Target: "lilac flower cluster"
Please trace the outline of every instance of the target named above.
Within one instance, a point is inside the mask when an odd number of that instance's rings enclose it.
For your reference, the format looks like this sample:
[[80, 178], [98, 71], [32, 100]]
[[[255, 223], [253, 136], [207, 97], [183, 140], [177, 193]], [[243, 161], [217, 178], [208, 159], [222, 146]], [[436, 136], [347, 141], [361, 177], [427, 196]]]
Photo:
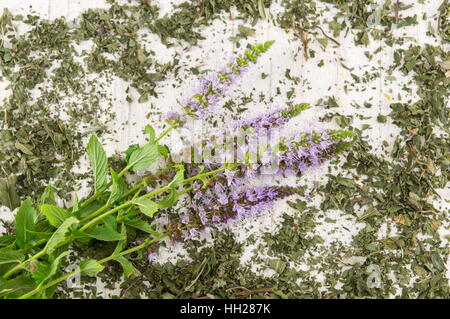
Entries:
[[177, 127], [182, 127], [186, 122], [186, 118], [180, 114], [176, 112], [167, 112], [169, 113], [165, 113], [163, 119], [172, 126]]
[[194, 90], [192, 96], [182, 101], [181, 104], [186, 114], [193, 117], [204, 117], [207, 111], [217, 105], [221, 98], [225, 96], [231, 85], [235, 84], [238, 79], [243, 76], [248, 69], [249, 63], [255, 63], [257, 59], [262, 53], [266, 52], [273, 43], [273, 41], [268, 41], [268, 42], [254, 46], [241, 57], [231, 59], [225, 66], [216, 73], [208, 75], [200, 79], [198, 86]]
[[[238, 148], [240, 152], [234, 159], [237, 164], [235, 170], [228, 170], [217, 175], [226, 177], [228, 187], [234, 187], [239, 186], [250, 179], [266, 174], [287, 176], [291, 174], [302, 175], [310, 168], [316, 168], [327, 160], [335, 156], [351, 146], [352, 142], [348, 139], [354, 136], [354, 132], [341, 130], [324, 130], [321, 132], [312, 132], [300, 134], [288, 138], [284, 138], [273, 145], [268, 145], [263, 149], [258, 149], [257, 145], [258, 141], [254, 136], [247, 139], [246, 144], [242, 145], [237, 145], [238, 141], [233, 141], [236, 145], [227, 148], [233, 151]], [[196, 164], [186, 166], [188, 176], [193, 176], [199, 172], [199, 166]], [[222, 164], [209, 163], [209, 159], [204, 159], [203, 165], [211, 170], [220, 168]], [[220, 153], [220, 145], [218, 149]]]
[[172, 220], [167, 226], [173, 240], [178, 241], [191, 239], [197, 236], [200, 230], [205, 230], [207, 231], [221, 223], [229, 225], [246, 217], [251, 216], [258, 212], [272, 207], [275, 202], [291, 195], [294, 194], [294, 189], [286, 186], [268, 186], [248, 188], [239, 191], [225, 186], [219, 178], [210, 187], [205, 190], [200, 190], [196, 192], [193, 199], [192, 208], [193, 214], [181, 216], [178, 220]]
[[303, 111], [309, 108], [309, 104], [298, 104], [300, 105], [291, 106], [283, 108], [278, 108], [250, 119], [246, 119], [238, 121], [232, 124], [232, 129], [246, 130], [250, 129], [257, 133], [266, 132], [270, 133], [273, 129], [282, 127], [290, 121], [293, 118], [299, 114]]
[[[242, 161], [237, 163], [234, 169], [225, 171], [216, 175], [206, 183], [198, 181], [193, 183], [193, 197], [190, 214], [183, 215], [169, 222], [168, 229], [172, 234], [172, 238], [176, 240], [184, 240], [196, 237], [201, 229], [209, 229], [219, 223], [229, 224], [236, 220], [252, 215], [257, 212], [271, 207], [274, 202], [292, 194], [294, 190], [288, 187], [269, 186], [246, 188], [247, 181], [266, 173], [287, 175], [288, 174], [304, 174], [307, 169], [316, 167], [350, 146], [351, 142], [346, 139], [354, 136], [353, 132], [341, 130], [308, 131], [289, 138], [283, 138], [274, 145], [269, 146], [261, 152], [257, 150], [259, 156], [256, 162], [250, 162]], [[285, 125], [290, 119], [306, 109], [309, 105], [304, 104], [273, 111], [248, 120], [239, 121], [232, 126], [238, 128], [250, 129], [255, 133], [252, 137], [257, 137], [263, 130], [271, 130]], [[197, 164], [186, 166], [187, 176], [197, 175], [201, 169]], [[210, 170], [220, 168], [221, 164], [202, 163]], [[275, 170], [271, 170], [274, 163], [276, 164]]]
[[[300, 134], [294, 137], [282, 139], [280, 142], [267, 148], [254, 157], [255, 162], [245, 162], [245, 158], [251, 158], [244, 153], [244, 160], [237, 164], [233, 170], [227, 170], [217, 175], [218, 177], [223, 178], [227, 187], [240, 187], [250, 180], [267, 174], [274, 175], [302, 175], [309, 169], [316, 167], [350, 147], [353, 143], [348, 139], [353, 136], [353, 132], [338, 130], [325, 130], [321, 132], [315, 132]], [[198, 165], [187, 166], [188, 175], [192, 176], [198, 173]], [[204, 164], [210, 169], [218, 169], [222, 164]], [[250, 148], [243, 152], [252, 152], [255, 150]], [[196, 185], [193, 190], [198, 190], [199, 185]]]
[[[272, 186], [250, 187], [248, 182], [265, 174], [276, 174], [284, 176], [288, 174], [303, 175], [307, 169], [316, 167], [349, 147], [352, 143], [348, 139], [353, 136], [353, 132], [341, 130], [324, 130], [303, 132], [291, 137], [275, 140], [273, 132], [283, 127], [288, 121], [308, 108], [307, 103], [283, 108], [278, 108], [250, 119], [246, 119], [235, 122], [223, 133], [202, 141], [201, 153], [202, 164], [185, 164], [185, 176], [192, 177], [204, 171], [221, 170], [224, 162], [229, 169], [201, 179], [192, 179], [192, 187], [187, 189], [190, 193], [192, 199], [189, 212], [183, 215], [170, 216], [164, 224], [174, 241], [183, 241], [197, 237], [201, 230], [208, 230], [222, 223], [230, 225], [234, 222], [271, 207], [275, 202], [295, 193], [295, 189], [287, 186]], [[193, 95], [181, 103], [185, 113], [181, 115], [177, 113], [168, 113], [165, 120], [175, 127], [183, 126], [187, 116], [202, 117], [226, 95], [227, 91], [246, 71], [250, 63], [254, 63], [263, 52], [267, 51], [273, 42], [268, 42], [253, 47], [242, 56], [232, 60], [223, 68], [216, 73], [202, 78]], [[205, 156], [203, 145], [213, 146], [212, 150]], [[214, 162], [215, 155], [225, 161]], [[268, 136], [267, 140], [260, 138]], [[149, 259], [155, 258], [152, 254]]]
[[321, 164], [349, 147], [352, 145], [351, 141], [346, 140], [355, 134], [349, 131], [335, 130], [325, 130], [321, 132], [315, 132], [302, 134], [283, 140], [273, 148], [269, 148], [263, 152], [257, 167], [253, 164], [249, 169], [248, 165], [243, 166], [241, 170], [245, 176], [251, 175], [257, 168], [257, 173], [269, 172], [274, 173], [270, 168], [275, 162], [277, 165], [276, 173], [284, 175], [291, 174], [304, 174], [308, 168], [316, 168]]
[[[252, 118], [233, 122], [228, 128], [217, 135], [209, 137], [208, 139], [201, 142], [201, 148], [197, 147], [193, 150], [203, 152], [201, 156], [205, 162], [204, 164], [208, 164], [209, 159], [205, 153], [203, 147], [207, 145], [210, 150], [214, 150], [215, 155], [220, 158], [234, 158], [234, 154], [227, 154], [227, 152], [235, 153], [236, 145], [231, 145], [228, 143], [237, 144], [245, 144], [249, 147], [258, 144], [258, 139], [262, 136], [266, 136], [270, 139], [274, 130], [282, 128], [290, 120], [305, 110], [309, 108], [309, 104], [297, 104], [299, 105], [289, 106], [264, 113]], [[232, 141], [236, 137], [238, 141]], [[191, 152], [190, 148], [185, 152]], [[201, 155], [197, 153], [197, 158]]]
[[201, 118], [205, 116], [207, 110], [215, 107], [221, 98], [225, 96], [230, 86], [236, 83], [237, 79], [245, 73], [247, 69], [246, 67], [238, 69], [236, 73], [232, 73], [231, 68], [227, 66], [231, 70], [223, 70], [216, 74], [211, 74], [202, 78], [199, 82], [198, 86], [194, 89], [193, 94], [190, 98], [184, 100], [180, 103], [188, 115]]

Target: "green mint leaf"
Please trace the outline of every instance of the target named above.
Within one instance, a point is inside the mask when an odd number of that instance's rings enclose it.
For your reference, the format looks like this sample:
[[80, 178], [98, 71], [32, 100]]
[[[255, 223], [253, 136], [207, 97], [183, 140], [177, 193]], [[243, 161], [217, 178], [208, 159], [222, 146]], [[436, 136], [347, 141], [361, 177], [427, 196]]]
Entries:
[[157, 232], [152, 228], [150, 224], [143, 220], [138, 218], [128, 218], [124, 220], [125, 225], [132, 227], [153, 235], [156, 236], [162, 235], [161, 234]]
[[[133, 265], [128, 259], [123, 256], [119, 256], [114, 259], [116, 261], [120, 264], [126, 277], [134, 277], [140, 275], [140, 273]], [[124, 237], [124, 240], [118, 241], [118, 243], [113, 253], [113, 255], [118, 254], [124, 249], [126, 245], [127, 231], [126, 225], [122, 222], [121, 229], [121, 233]]]
[[4, 236], [0, 236], [0, 248], [3, 248], [11, 245], [14, 244], [15, 240], [15, 236], [9, 235], [2, 235]]
[[173, 179], [170, 183], [169, 185], [174, 188], [176, 188], [181, 185], [184, 180], [184, 175], [185, 169], [183, 164], [178, 164], [174, 166], [177, 170], [177, 172]]
[[128, 259], [122, 256], [120, 256], [114, 259], [115, 260], [120, 263], [124, 272], [124, 275], [129, 278], [132, 277], [136, 277], [140, 275], [140, 273]]
[[117, 245], [112, 255], [120, 253], [126, 245], [127, 234], [127, 230], [125, 225], [123, 222], [121, 225], [121, 235], [125, 238], [122, 240], [118, 241]]
[[150, 125], [146, 125], [145, 130], [144, 128], [145, 134], [146, 132], [149, 136], [149, 141], [152, 142], [155, 140], [156, 134], [154, 128]]
[[134, 150], [131, 154], [129, 158], [128, 164], [134, 172], [143, 171], [141, 170], [147, 169], [150, 165], [154, 163], [157, 158], [158, 154], [158, 148], [156, 144], [152, 143], [147, 143], [144, 147]]
[[89, 141], [87, 148], [87, 152], [93, 171], [94, 177], [95, 191], [98, 192], [103, 191], [107, 184], [107, 160], [106, 153], [98, 139], [95, 135], [92, 135]]
[[99, 273], [104, 270], [104, 266], [101, 265], [98, 261], [91, 259], [87, 260], [82, 260], [79, 264], [80, 271], [82, 276], [87, 276], [94, 277]]
[[66, 240], [68, 232], [69, 232], [71, 226], [79, 223], [79, 220], [74, 217], [69, 217], [63, 222], [48, 241], [47, 244], [44, 249], [45, 249], [46, 253], [51, 254], [52, 254], [57, 247]]
[[110, 215], [103, 218], [104, 226], [108, 228], [109, 229], [116, 231], [117, 229], [117, 222], [116, 217]]
[[157, 146], [158, 148], [158, 153], [163, 156], [163, 157], [167, 159], [169, 156], [170, 152], [167, 146], [163, 145], [159, 145]]
[[7, 281], [0, 283], [0, 297], [6, 297], [10, 299], [18, 298], [24, 294], [33, 290], [38, 287], [32, 279], [23, 275]]
[[106, 242], [124, 240], [124, 236], [116, 231], [109, 228], [105, 226], [101, 227], [95, 228], [89, 231], [85, 232], [86, 235], [92, 238], [102, 241], [108, 241]]
[[25, 255], [22, 253], [17, 251], [9, 250], [0, 250], [0, 275], [2, 275], [21, 262], [25, 259]]
[[15, 218], [15, 226], [16, 242], [20, 248], [25, 248], [26, 246], [34, 237], [32, 234], [28, 233], [28, 230], [34, 230], [35, 228], [36, 212], [32, 205], [31, 199], [28, 199], [23, 202], [18, 211]]
[[62, 208], [57, 206], [48, 204], [45, 204], [41, 206], [41, 212], [46, 218], [50, 224], [51, 225], [55, 227], [59, 227], [63, 222], [71, 216], [69, 212]]
[[110, 169], [110, 171], [112, 179], [112, 188], [110, 196], [108, 200], [108, 203], [112, 203], [118, 200], [127, 190], [127, 186], [124, 179], [121, 177], [119, 177], [117, 173], [112, 169]]
[[73, 252], [73, 251], [69, 250], [65, 251], [58, 256], [53, 261], [50, 265], [46, 263], [39, 263], [35, 271], [32, 272], [32, 276], [35, 280], [35, 282], [39, 284], [43, 284], [50, 279], [57, 273], [63, 258]]
[[54, 188], [50, 185], [48, 185], [45, 189], [38, 202], [37, 205], [38, 208], [44, 204], [51, 204], [55, 205], [56, 203], [55, 196], [55, 192]]
[[153, 201], [149, 199], [145, 198], [138, 198], [135, 202], [135, 203], [143, 214], [151, 218], [152, 218], [154, 214], [158, 211], [159, 207], [159, 205]]
[[178, 199], [179, 196], [177, 191], [174, 189], [170, 189], [170, 193], [161, 201], [158, 204], [160, 208], [168, 208], [173, 206], [177, 203]]

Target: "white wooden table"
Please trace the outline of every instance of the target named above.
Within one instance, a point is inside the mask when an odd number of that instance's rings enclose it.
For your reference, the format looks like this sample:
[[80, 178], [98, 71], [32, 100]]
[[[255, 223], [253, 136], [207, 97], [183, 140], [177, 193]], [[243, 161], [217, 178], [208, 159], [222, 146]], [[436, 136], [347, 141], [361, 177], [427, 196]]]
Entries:
[[[340, 47], [330, 43], [325, 52], [316, 41], [311, 42], [311, 48], [316, 51], [316, 57], [306, 60], [299, 50], [302, 44], [270, 21], [260, 21], [256, 26], [256, 35], [240, 42], [244, 48], [247, 42], [254, 43], [273, 39], [277, 41], [256, 66], [252, 68], [229, 98], [235, 98], [252, 92], [255, 98], [262, 92], [267, 96], [264, 103], [249, 103], [249, 110], [242, 115], [256, 114], [286, 103], [286, 92], [295, 86], [295, 102], [316, 104], [319, 99], [334, 96], [341, 107], [337, 110], [340, 114], [372, 116], [372, 120], [361, 121], [355, 116], [354, 125], [370, 124], [371, 129], [365, 131], [376, 151], [380, 151], [381, 141], [386, 140], [392, 146], [399, 129], [389, 120], [383, 124], [377, 122], [376, 118], [379, 114], [386, 115], [390, 113], [389, 104], [397, 101], [398, 92], [402, 94], [402, 101], [418, 99], [414, 92], [409, 96], [400, 88], [411, 79], [395, 71], [396, 82], [388, 82], [386, 72], [393, 63], [394, 48], [384, 45], [382, 41], [372, 41], [367, 48], [355, 46], [352, 35], [339, 37]], [[184, 69], [180, 73], [186, 84], [174, 89], [171, 84], [178, 83], [173, 79], [168, 79], [158, 88], [159, 98], [151, 98], [148, 103], [126, 102], [125, 90], [129, 85], [122, 80], [116, 78], [109, 88], [115, 99], [113, 108], [117, 114], [117, 121], [109, 124], [117, 129], [117, 134], [105, 140], [109, 154], [116, 150], [125, 150], [129, 144], [144, 140], [143, 128], [148, 122], [158, 128], [159, 117], [155, 115], [147, 119], [145, 115], [151, 110], [165, 112], [178, 109], [177, 101], [187, 94], [195, 78], [188, 69], [193, 66], [213, 70], [223, 65], [235, 52], [239, 52], [228, 39], [238, 33], [239, 20], [229, 20], [225, 22], [217, 20], [203, 31], [207, 39], [186, 51], [181, 45], [167, 49], [155, 35], [150, 35], [143, 44], [156, 52], [156, 58], [161, 62], [170, 62], [177, 52]], [[27, 14], [31, 7], [44, 19], [63, 17], [69, 20], [76, 19], [86, 8], [107, 8], [107, 1], [97, 0], [1, 0], [0, 9], [7, 8], [14, 14]], [[326, 246], [335, 240], [350, 244], [352, 238], [365, 224], [357, 222], [355, 217], [345, 215], [338, 211], [329, 211], [324, 215], [339, 220], [336, 224], [323, 224], [316, 229], [325, 240]], [[272, 210], [246, 222], [235, 231], [238, 239], [243, 241], [251, 234], [259, 236], [266, 231], [276, 231], [282, 214], [296, 212], [281, 201]], [[434, 43], [434, 39], [427, 36], [428, 22], [421, 19], [424, 13], [431, 17], [435, 16], [441, 1], [429, 0], [422, 5], [413, 0], [402, 1], [416, 4], [407, 12], [418, 16], [419, 25], [394, 31], [395, 35], [412, 37], [405, 43]], [[349, 68], [355, 68], [353, 72], [358, 75], [376, 71], [382, 75], [369, 85], [357, 84], [346, 93], [343, 85], [354, 82], [349, 71], [342, 66], [341, 62]], [[317, 119], [324, 114], [316, 110], [309, 110], [289, 126], [288, 132], [294, 132], [309, 122], [318, 123]], [[314, 182], [325, 183], [326, 164], [322, 169], [307, 174], [301, 181], [310, 185]], [[168, 0], [155, 1], [162, 9], [162, 14], [170, 13], [172, 6]], [[301, 78], [301, 84], [297, 85], [285, 78], [285, 69], [290, 69], [291, 76]], [[372, 108], [356, 109], [350, 105], [355, 102], [361, 105], [368, 100], [373, 104]], [[383, 49], [369, 62], [363, 51], [374, 52], [380, 45]], [[444, 199], [450, 198], [449, 188], [438, 191]], [[252, 247], [248, 246], [242, 262], [250, 259]], [[173, 257], [173, 253], [166, 251], [162, 253], [162, 260]], [[300, 183], [294, 178], [288, 178], [286, 182], [294, 186]], [[279, 10], [278, 5], [274, 5], [269, 11], [274, 14]], [[443, 234], [450, 232], [448, 223], [442, 230]], [[9, 92], [0, 90], [1, 98], [7, 96]], [[12, 213], [3, 213], [3, 218], [12, 218]], [[260, 78], [262, 71], [270, 76], [265, 79]], [[139, 97], [135, 92], [131, 92], [135, 101]], [[320, 68], [318, 62], [324, 60], [324, 66]], [[332, 16], [334, 11], [330, 9], [327, 15]], [[89, 43], [84, 43], [83, 48], [89, 48]], [[281, 95], [276, 94], [277, 88], [281, 90]], [[0, 88], [4, 88], [7, 83], [1, 83]], [[166, 142], [177, 143], [167, 138]], [[319, 7], [326, 5], [318, 2]], [[435, 21], [431, 21], [436, 30]], [[268, 102], [273, 97], [273, 103]]]

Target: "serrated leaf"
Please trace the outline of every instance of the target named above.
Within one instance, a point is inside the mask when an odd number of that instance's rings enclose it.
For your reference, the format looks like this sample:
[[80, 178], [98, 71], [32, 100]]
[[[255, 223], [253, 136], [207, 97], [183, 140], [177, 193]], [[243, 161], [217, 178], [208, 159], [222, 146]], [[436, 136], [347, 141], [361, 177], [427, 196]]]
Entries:
[[129, 278], [130, 277], [135, 277], [140, 275], [140, 273], [128, 259], [123, 256], [120, 256], [114, 259], [118, 262], [119, 262], [122, 267], [125, 276]]
[[34, 264], [35, 269], [36, 270], [32, 271], [32, 276], [36, 283], [39, 284], [43, 282], [50, 271], [50, 264], [46, 262], [39, 262], [36, 264]]
[[149, 199], [145, 198], [138, 198], [135, 202], [135, 203], [143, 214], [151, 218], [152, 218], [154, 214], [158, 211], [159, 207], [159, 205], [153, 201]]
[[185, 169], [183, 164], [178, 164], [174, 167], [177, 169], [177, 172], [173, 179], [170, 183], [169, 185], [174, 188], [175, 188], [181, 185], [184, 180], [184, 175]]
[[28, 230], [29, 233], [34, 235], [48, 239], [49, 238], [53, 235], [53, 232], [48, 232], [32, 231]]
[[124, 179], [121, 177], [119, 177], [117, 173], [112, 169], [110, 169], [110, 171], [112, 178], [112, 190], [110, 196], [108, 200], [108, 203], [112, 203], [119, 199], [127, 190], [127, 186]]
[[340, 177], [336, 177], [336, 182], [337, 182], [342, 185], [348, 187], [356, 187], [357, 185], [354, 180], [348, 178]]
[[15, 298], [19, 297], [24, 294], [33, 290], [37, 287], [36, 283], [30, 278], [23, 276], [18, 277], [7, 281], [0, 284], [0, 297]]
[[154, 163], [157, 158], [158, 154], [158, 149], [155, 143], [148, 143], [143, 147], [135, 150], [131, 153], [128, 164], [134, 172], [143, 171], [141, 170], [147, 169], [150, 165]]
[[55, 196], [55, 192], [54, 188], [50, 185], [48, 185], [45, 189], [38, 202], [37, 205], [38, 208], [44, 204], [50, 204], [55, 205], [56, 203]]
[[57, 247], [67, 238], [67, 233], [68, 233], [71, 226], [79, 223], [79, 220], [74, 217], [69, 217], [69, 218], [65, 220], [48, 241], [44, 249], [48, 254], [52, 254]]
[[36, 283], [41, 284], [45, 283], [47, 281], [53, 277], [57, 273], [63, 258], [73, 252], [70, 249], [69, 251], [65, 251], [58, 256], [53, 261], [50, 265], [46, 263], [39, 263], [35, 271], [32, 272], [32, 275], [36, 282]]
[[15, 143], [15, 147], [19, 150], [25, 154], [32, 156], [34, 155], [29, 145], [23, 144], [17, 141]]
[[104, 190], [107, 184], [107, 160], [106, 153], [98, 139], [95, 135], [92, 135], [89, 141], [87, 148], [87, 153], [93, 170], [94, 178], [95, 191], [98, 192]]
[[167, 146], [163, 145], [158, 145], [158, 150], [159, 154], [163, 156], [164, 158], [168, 158], [168, 157], [170, 153], [170, 152]]
[[275, 271], [279, 274], [282, 274], [285, 269], [287, 265], [286, 262], [283, 261], [279, 259], [274, 259], [276, 260], [269, 260], [269, 267]]
[[144, 130], [149, 136], [149, 141], [152, 142], [155, 140], [156, 134], [154, 128], [150, 125], [146, 125]]
[[87, 260], [84, 260], [79, 263], [80, 272], [82, 276], [87, 276], [94, 277], [99, 273], [104, 270], [104, 266], [101, 265], [98, 261], [91, 259]]
[[101, 227], [95, 228], [89, 231], [85, 232], [86, 235], [92, 238], [102, 241], [108, 241], [106, 242], [112, 241], [116, 241], [123, 240], [124, 236], [117, 232], [105, 226]]
[[62, 208], [57, 206], [48, 204], [45, 204], [40, 207], [41, 212], [46, 218], [50, 224], [51, 225], [55, 227], [59, 227], [65, 220], [71, 216], [69, 212]]
[[116, 217], [109, 215], [110, 216], [106, 216], [103, 220], [105, 227], [112, 230], [117, 231], [117, 222]]
[[169, 194], [161, 201], [158, 204], [160, 208], [168, 208], [173, 206], [177, 203], [178, 199], [179, 196], [177, 191], [173, 189], [170, 189]]
[[11, 250], [0, 250], [0, 275], [2, 275], [8, 271], [10, 269], [21, 262], [25, 259], [25, 255], [22, 253], [17, 251]]
[[124, 220], [125, 225], [135, 228], [150, 234], [157, 236], [161, 235], [160, 233], [155, 231], [151, 226], [150, 224], [143, 220], [138, 218], [135, 218], [131, 219], [129, 218]]
[[31, 199], [28, 199], [23, 202], [18, 211], [15, 218], [15, 226], [16, 242], [20, 248], [24, 248], [34, 237], [31, 233], [28, 233], [28, 230], [34, 230], [35, 226], [36, 212], [32, 205]]
[[104, 203], [97, 201], [95, 201], [84, 207], [83, 207], [76, 212], [76, 217], [80, 219], [82, 219], [88, 216], [97, 210], [101, 208], [104, 204]]
[[440, 255], [436, 251], [432, 251], [431, 254], [431, 256], [432, 262], [434, 266], [438, 271], [442, 271], [446, 270], [446, 266]]
[[15, 236], [11, 235], [4, 235], [0, 236], [0, 248], [5, 247], [12, 245], [15, 241]]

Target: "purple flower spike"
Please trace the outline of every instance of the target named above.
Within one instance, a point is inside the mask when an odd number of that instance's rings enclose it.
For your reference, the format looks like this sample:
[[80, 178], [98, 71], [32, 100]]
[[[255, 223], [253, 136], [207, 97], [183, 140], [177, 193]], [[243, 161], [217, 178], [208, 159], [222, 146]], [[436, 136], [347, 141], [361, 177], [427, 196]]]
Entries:
[[251, 50], [247, 50], [246, 54], [236, 58], [232, 59], [223, 67], [217, 72], [205, 76], [201, 78], [191, 97], [182, 101], [181, 105], [185, 111], [186, 115], [203, 118], [209, 110], [215, 107], [218, 103], [226, 94], [231, 86], [236, 83], [238, 79], [242, 77], [247, 72], [249, 63], [255, 63], [258, 57], [269, 49], [273, 42], [269, 41], [264, 44], [260, 44], [252, 47]]
[[[208, 188], [205, 193], [211, 196], [203, 196], [195, 200], [192, 206], [192, 213], [189, 220], [189, 228], [186, 230], [186, 216], [181, 217], [179, 221], [173, 221], [167, 226], [168, 230], [172, 233], [171, 238], [174, 240], [189, 240], [194, 238], [198, 235], [200, 230], [210, 232], [208, 231], [222, 223], [229, 226], [235, 222], [247, 217], [251, 216], [258, 212], [272, 207], [275, 202], [293, 194], [295, 189], [289, 187], [277, 186], [269, 186], [248, 188], [237, 191], [226, 188], [222, 191], [226, 192], [227, 204], [221, 204], [215, 193], [216, 185]], [[216, 188], [224, 187], [222, 185]]]
[[[227, 203], [222, 205], [216, 196], [216, 201], [212, 207], [211, 204], [205, 204], [202, 199], [198, 200], [196, 204], [203, 212], [204, 215], [209, 217], [208, 225], [212, 227], [218, 222], [222, 220], [238, 220], [252, 215], [256, 212], [271, 207], [274, 202], [282, 199], [293, 194], [293, 189], [288, 187], [274, 186], [264, 186], [244, 189], [234, 194], [231, 194], [232, 190], [227, 190]], [[210, 192], [214, 191], [211, 187]]]
[[163, 115], [163, 119], [168, 123], [173, 126], [179, 127], [183, 127], [186, 122], [186, 118], [180, 114], [176, 112], [168, 112]]

